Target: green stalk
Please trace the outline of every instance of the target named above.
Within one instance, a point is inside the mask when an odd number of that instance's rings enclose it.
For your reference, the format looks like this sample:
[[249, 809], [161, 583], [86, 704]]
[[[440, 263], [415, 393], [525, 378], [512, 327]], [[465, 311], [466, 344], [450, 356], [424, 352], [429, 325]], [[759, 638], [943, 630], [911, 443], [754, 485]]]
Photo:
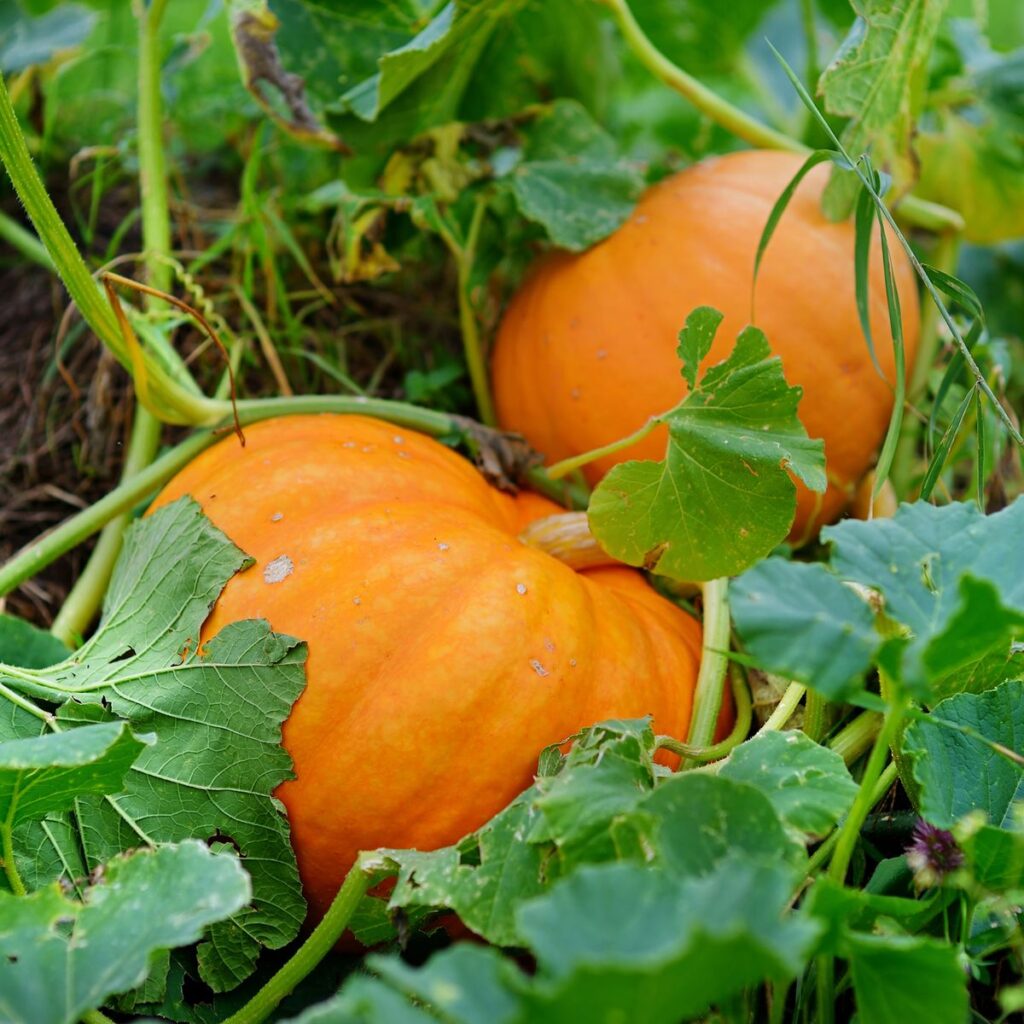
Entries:
[[160, 53], [159, 30], [168, 0], [150, 0], [149, 5], [138, 3], [139, 33], [138, 101], [137, 109], [139, 170], [141, 197], [143, 243], [146, 256], [147, 280], [150, 286], [165, 292], [171, 287], [170, 267], [162, 258], [171, 253], [170, 207], [163, 133], [164, 124], [160, 86]]
[[596, 460], [616, 453], [644, 439], [661, 424], [668, 413], [652, 417], [641, 427], [629, 435], [587, 452], [558, 461], [546, 469], [549, 478], [557, 480]]
[[883, 717], [874, 711], [866, 711], [857, 715], [832, 738], [828, 745], [830, 749], [841, 756], [846, 764], [850, 765], [861, 757], [872, 745], [881, 727]]
[[[5, 82], [0, 77], [0, 158], [27, 213], [57, 272], [82, 316], [97, 336], [126, 368], [131, 369], [131, 357], [113, 312], [93, 278], [51, 200], [33, 163], [9, 98]], [[184, 389], [156, 364], [150, 361], [146, 365], [148, 380], [155, 403], [168, 421], [189, 425], [208, 425], [221, 419], [219, 404]]]
[[[76, 514], [12, 557], [0, 570], [0, 597], [7, 593], [99, 530], [114, 517], [132, 509], [156, 491], [202, 451], [223, 437], [230, 424], [230, 404], [225, 402], [220, 407], [224, 426], [198, 432], [122, 483], [113, 491], [88, 508]], [[323, 413], [359, 414], [378, 418], [437, 438], [459, 436], [466, 428], [459, 418], [410, 404], [360, 396], [328, 396], [312, 395], [242, 401], [238, 403], [239, 420], [243, 426], [278, 416]], [[546, 480], [542, 470], [534, 467], [527, 475], [532, 485], [557, 500], [576, 500], [573, 489]]]
[[465, 357], [479, 418], [486, 426], [495, 426], [496, 415], [476, 317], [470, 294], [470, 280], [487, 203], [485, 197], [477, 196], [465, 243], [461, 245], [450, 231], [440, 230], [440, 235], [456, 262], [458, 282], [457, 286], [460, 326]]
[[[924, 397], [939, 346], [939, 308], [935, 302], [925, 304], [921, 316], [918, 346], [908, 384], [906, 398], [908, 406], [913, 407]], [[908, 499], [919, 436], [924, 425], [914, 416], [906, 416], [903, 423], [890, 475], [898, 497]], [[961, 240], [959, 235], [948, 231], [939, 237], [932, 262], [937, 269], [949, 274], [954, 274], [958, 260]]]
[[807, 689], [804, 685], [796, 682], [791, 682], [771, 714], [758, 731], [758, 734], [773, 731], [781, 731], [785, 726], [796, 710]]
[[[51, 632], [69, 646], [77, 646], [94, 618], [100, 606], [121, 547], [124, 532], [131, 519], [130, 513], [126, 511], [107, 522], [86, 565], [68, 594], [51, 627]], [[152, 463], [159, 448], [162, 426], [159, 420], [141, 406], [137, 404], [133, 427], [122, 470], [122, 483], [126, 482]]]
[[[171, 287], [170, 267], [164, 258], [172, 252], [166, 162], [163, 141], [163, 117], [160, 89], [160, 57], [159, 30], [167, 0], [153, 0], [148, 6], [139, 5], [139, 53], [137, 118], [143, 243], [146, 254], [147, 279], [150, 286], [165, 292]], [[130, 520], [130, 515], [122, 514], [106, 524], [85, 567], [69, 593], [51, 628], [52, 633], [70, 646], [77, 645], [98, 611], [122, 544], [123, 534]], [[122, 482], [152, 463], [159, 449], [162, 431], [159, 419], [137, 401], [132, 429], [122, 469]], [[151, 296], [146, 296], [151, 309], [157, 300]]]
[[49, 270], [53, 270], [53, 263], [46, 249], [35, 235], [5, 213], [0, 212], [0, 239], [4, 240], [25, 258]]
[[[705, 748], [711, 746], [721, 710], [724, 683], [729, 661], [730, 632], [731, 624], [728, 600], [728, 578], [721, 578], [703, 583], [703, 635], [701, 661], [693, 699], [693, 709], [686, 745], [695, 748]], [[680, 767], [684, 769], [694, 766], [697, 762], [688, 758]]]
[[[803, 143], [769, 127], [734, 106], [677, 66], [658, 50], [635, 19], [627, 0], [596, 0], [610, 9], [628, 46], [643, 66], [662, 82], [681, 95], [712, 120], [739, 138], [754, 146], [804, 154], [811, 152]], [[899, 213], [906, 222], [936, 232], [963, 230], [963, 219], [957, 212], [908, 194], [900, 203]]]
[[805, 700], [805, 708], [802, 729], [814, 742], [820, 742], [828, 730], [828, 701], [816, 691], [808, 690]]
[[28, 893], [17, 869], [14, 856], [13, 841], [13, 828], [11, 822], [5, 822], [0, 825], [0, 839], [2, 839], [2, 852], [4, 872], [12, 893], [17, 896], [23, 896]]
[[682, 742], [671, 736], [663, 735], [656, 737], [655, 749], [666, 749], [684, 758], [705, 763], [719, 760], [726, 757], [737, 746], [745, 740], [749, 732], [752, 719], [752, 702], [749, 688], [739, 667], [734, 664], [731, 668], [730, 679], [736, 712], [734, 726], [729, 735], [718, 743], [708, 747], [698, 748]]
[[875, 801], [874, 792], [886, 766], [892, 742], [898, 735], [902, 727], [906, 706], [905, 698], [897, 696], [885, 714], [882, 727], [875, 739], [853, 806], [840, 829], [828, 871], [829, 877], [840, 884], [844, 884], [850, 860], [863, 824]]
[[326, 914], [311, 934], [293, 955], [254, 997], [244, 1006], [221, 1024], [260, 1024], [269, 1018], [276, 1008], [334, 947], [343, 934], [355, 910], [370, 886], [372, 873], [365, 869], [360, 858], [350, 870]]

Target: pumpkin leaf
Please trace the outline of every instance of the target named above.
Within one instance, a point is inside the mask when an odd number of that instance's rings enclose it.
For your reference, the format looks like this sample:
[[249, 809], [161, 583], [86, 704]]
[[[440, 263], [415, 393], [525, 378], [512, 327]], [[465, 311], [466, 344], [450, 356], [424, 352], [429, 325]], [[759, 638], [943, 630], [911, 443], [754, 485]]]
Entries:
[[105, 866], [101, 880], [88, 889], [82, 901], [67, 898], [56, 883], [21, 898], [0, 891], [0, 1018], [11, 1024], [73, 1024], [112, 995], [145, 982], [154, 952], [196, 942], [205, 926], [226, 917], [243, 907], [251, 895], [248, 880], [236, 856], [212, 853], [203, 843], [193, 841], [118, 857]]
[[850, 810], [858, 789], [841, 757], [833, 751], [816, 743], [798, 729], [784, 732], [768, 732], [757, 736], [734, 749], [719, 771], [719, 777], [753, 786], [766, 796], [783, 822], [798, 833], [814, 836], [823, 835]]
[[562, 99], [541, 111], [525, 129], [522, 159], [507, 173], [506, 182], [523, 216], [541, 225], [556, 245], [575, 251], [584, 249], [610, 234], [630, 215], [643, 187], [643, 177], [634, 166], [622, 160], [611, 136], [600, 127], [578, 102]]
[[863, 678], [873, 662], [881, 642], [874, 625], [874, 616], [866, 602], [821, 563], [797, 563], [773, 557], [758, 564], [734, 581], [730, 589], [730, 606], [745, 646], [759, 666], [811, 686], [834, 701], [853, 694], [863, 687]]
[[[823, 442], [810, 439], [796, 415], [801, 389], [786, 384], [780, 359], [772, 355], [763, 332], [750, 326], [740, 334], [731, 356], [711, 368], [676, 408], [657, 418], [668, 426], [669, 438], [664, 461], [632, 461], [616, 465], [594, 490], [589, 507], [590, 526], [603, 547], [618, 560], [682, 580], [707, 580], [738, 573], [776, 547], [785, 537], [793, 521], [797, 493], [790, 472], [813, 490], [825, 490]], [[681, 345], [689, 368], [704, 342], [691, 341], [689, 331], [705, 332], [708, 312], [700, 310], [688, 320]]]
[[[915, 174], [911, 145], [922, 96], [928, 61], [946, 4], [943, 0], [853, 0], [857, 17], [845, 40], [822, 75], [819, 86], [828, 113], [852, 119], [841, 136], [844, 148], [855, 158], [871, 149], [873, 162], [891, 174], [897, 194], [912, 185]], [[860, 183], [851, 173], [835, 170], [823, 196], [823, 208], [832, 219], [844, 219], [852, 211]]]
[[[1014, 810], [1019, 801], [1024, 800], [1024, 766], [1007, 756], [1005, 750], [1024, 755], [1024, 682], [1009, 681], [982, 694], [963, 693], [949, 698], [936, 705], [931, 715], [912, 723], [906, 731], [903, 744], [905, 753], [912, 759], [914, 776], [920, 785], [920, 812], [930, 823], [943, 828], [950, 828], [963, 816], [974, 811], [982, 811], [990, 824], [1004, 828], [1014, 828]], [[939, 724], [939, 720], [953, 724], [953, 729]]]
[[49, 813], [69, 809], [78, 797], [116, 793], [122, 789], [125, 774], [151, 739], [134, 736], [124, 721], [82, 727], [68, 732], [0, 742], [0, 828], [9, 828], [23, 821], [37, 820]]
[[[136, 734], [151, 734], [157, 742], [140, 750], [117, 796], [80, 795], [72, 814], [48, 813], [42, 822], [26, 822], [15, 829], [15, 859], [30, 889], [59, 877], [70, 882], [141, 842], [158, 845], [194, 839], [232, 844], [244, 856], [252, 878], [253, 906], [218, 927], [213, 940], [199, 952], [204, 981], [217, 991], [233, 987], [252, 970], [261, 945], [277, 948], [293, 939], [306, 913], [285, 818], [272, 792], [290, 773], [290, 759], [281, 747], [281, 726], [303, 686], [305, 648], [292, 638], [274, 634], [264, 621], [234, 622], [197, 651], [201, 625], [227, 580], [250, 561], [187, 499], [181, 499], [130, 527], [108, 591], [101, 623], [94, 636], [67, 660], [46, 669], [0, 673], [0, 680], [13, 691], [31, 684], [29, 696], [47, 695], [58, 706], [57, 719], [70, 737], [85, 729], [110, 729], [126, 722]], [[19, 707], [18, 728], [38, 735], [39, 723]]]
[[931, 939], [897, 935], [873, 935], [854, 933], [846, 938], [844, 954], [848, 959], [860, 1018], [878, 1024], [905, 1024], [907, 1020], [924, 1019], [941, 1024], [962, 1024], [968, 1017], [967, 977], [954, 946]]
[[44, 668], [66, 659], [72, 653], [65, 644], [52, 634], [41, 629], [22, 619], [6, 614], [0, 614], [0, 663], [26, 668]]
[[[1024, 665], [1014, 642], [1024, 634], [1024, 581], [1015, 569], [1020, 533], [1024, 525], [1024, 501], [1019, 500], [998, 513], [984, 517], [973, 504], [901, 505], [894, 517], [863, 522], [851, 520], [823, 529], [821, 537], [832, 546], [829, 566], [768, 560], [741, 577], [732, 587], [732, 608], [736, 629], [760, 667], [804, 681], [832, 700], [861, 690], [864, 673], [881, 659], [890, 675], [917, 698], [931, 702], [961, 690], [982, 690], [1021, 675]], [[865, 601], [872, 594], [885, 614], [875, 617]], [[843, 582], [859, 585], [864, 598], [856, 595]]]
[[[395, 958], [370, 957], [367, 964], [379, 980], [353, 976], [335, 999], [301, 1016], [293, 1024], [348, 1024], [393, 1021], [414, 1024], [442, 1018], [455, 1024], [545, 1024], [568, 1020], [642, 1020], [647, 1024], [669, 1024], [700, 1015], [711, 1004], [726, 1001], [748, 986], [767, 979], [788, 980], [802, 969], [821, 929], [802, 912], [787, 910], [794, 877], [784, 867], [730, 856], [702, 878], [680, 878], [633, 862], [587, 866], [555, 884], [549, 892], [520, 906], [516, 925], [537, 962], [537, 971], [529, 977], [492, 949], [458, 945], [435, 956], [423, 967], [413, 969]], [[393, 998], [398, 993], [415, 1001], [416, 1009]]]

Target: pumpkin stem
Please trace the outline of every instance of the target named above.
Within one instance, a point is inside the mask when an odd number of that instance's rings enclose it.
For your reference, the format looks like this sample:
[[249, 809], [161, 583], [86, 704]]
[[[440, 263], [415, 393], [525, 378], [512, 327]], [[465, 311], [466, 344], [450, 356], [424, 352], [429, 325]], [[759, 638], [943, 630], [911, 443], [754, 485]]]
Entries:
[[531, 522], [519, 535], [519, 539], [529, 546], [539, 549], [556, 558], [574, 570], [623, 564], [605, 551], [591, 532], [586, 512], [568, 512], [546, 516]]

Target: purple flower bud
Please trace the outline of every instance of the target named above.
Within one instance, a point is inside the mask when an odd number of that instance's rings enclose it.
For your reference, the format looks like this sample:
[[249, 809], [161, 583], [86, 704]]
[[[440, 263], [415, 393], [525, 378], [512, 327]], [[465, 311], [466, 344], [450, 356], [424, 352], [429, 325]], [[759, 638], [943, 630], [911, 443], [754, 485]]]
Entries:
[[916, 884], [923, 888], [936, 886], [950, 873], [963, 865], [964, 856], [952, 834], [948, 831], [934, 826], [922, 819], [915, 826], [913, 834], [914, 840], [906, 852], [907, 862], [914, 874]]

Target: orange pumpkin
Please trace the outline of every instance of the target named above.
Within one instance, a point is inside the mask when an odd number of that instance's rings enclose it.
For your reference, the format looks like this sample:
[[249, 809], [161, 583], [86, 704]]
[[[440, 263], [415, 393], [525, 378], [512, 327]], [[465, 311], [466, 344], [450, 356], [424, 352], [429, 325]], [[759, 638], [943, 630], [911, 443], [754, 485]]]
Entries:
[[204, 628], [204, 640], [232, 621], [255, 617], [308, 642], [307, 685], [284, 727], [284, 745], [294, 760], [296, 777], [276, 790], [288, 811], [301, 876], [315, 917], [323, 914], [359, 850], [384, 846], [429, 849], [448, 844], [481, 825], [531, 783], [539, 750], [602, 718], [653, 715], [660, 731], [685, 737], [700, 654], [700, 628], [695, 621], [649, 587], [641, 574], [620, 566], [578, 571], [517, 539], [525, 523], [560, 509], [534, 494], [510, 497], [489, 486], [470, 463], [428, 437], [369, 418], [320, 414], [265, 421], [247, 429], [244, 450], [230, 437], [200, 455], [158, 496], [157, 507], [190, 493], [214, 522], [257, 563], [229, 582]]
[[[692, 308], [710, 304], [726, 315], [705, 366], [728, 357], [738, 332], [751, 320], [751, 286], [755, 251], [773, 205], [800, 165], [802, 157], [781, 152], [747, 151], [707, 160], [657, 184], [646, 193], [627, 222], [606, 240], [579, 255], [557, 253], [539, 263], [512, 301], [499, 330], [493, 357], [493, 388], [501, 426], [520, 432], [552, 462], [626, 437], [653, 416], [673, 407], [686, 392], [676, 352], [678, 332]], [[891, 412], [895, 371], [878, 234], [870, 262], [870, 316], [876, 352], [889, 381], [881, 380], [870, 359], [857, 316], [854, 280], [854, 228], [852, 222], [829, 223], [820, 212], [819, 201], [828, 171], [821, 165], [804, 180], [781, 219], [761, 267], [756, 291], [756, 320], [783, 361], [787, 381], [805, 389], [798, 412], [810, 436], [824, 438], [830, 486], [823, 497], [799, 487], [794, 539], [806, 538], [841, 512], [880, 446]], [[890, 235], [895, 273], [902, 305], [908, 373], [917, 344], [919, 308], [912, 268]], [[584, 471], [592, 485], [620, 460], [664, 458], [666, 439], [664, 427], [628, 449], [590, 464]]]

